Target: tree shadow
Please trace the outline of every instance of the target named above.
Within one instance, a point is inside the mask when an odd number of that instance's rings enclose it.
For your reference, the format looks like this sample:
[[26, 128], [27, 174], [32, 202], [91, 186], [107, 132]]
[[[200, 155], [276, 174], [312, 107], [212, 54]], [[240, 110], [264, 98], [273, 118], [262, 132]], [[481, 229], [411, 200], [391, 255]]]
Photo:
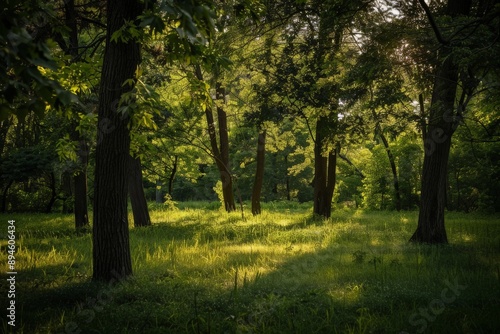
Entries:
[[[61, 321], [60, 328], [74, 321], [85, 332], [115, 332], [121, 330], [132, 332], [174, 332], [321, 333], [349, 332], [358, 333], [415, 332], [422, 329], [433, 332], [464, 332], [487, 333], [498, 332], [500, 326], [497, 313], [500, 296], [495, 264], [498, 253], [484, 254], [479, 247], [459, 244], [443, 246], [419, 245], [403, 242], [382, 243], [363, 229], [363, 224], [349, 224], [333, 238], [326, 238], [315, 245], [314, 225], [325, 228], [337, 225], [337, 221], [315, 221], [312, 216], [311, 221], [300, 220], [285, 226], [273, 221], [253, 224], [235, 224], [231, 218], [212, 225], [188, 218], [171, 224], [160, 224], [131, 230], [131, 244], [164, 245], [172, 241], [189, 247], [198, 243], [201, 249], [215, 244], [227, 250], [222, 267], [228, 278], [223, 286], [218, 286], [212, 268], [201, 268], [189, 263], [177, 272], [164, 262], [149, 266], [125, 284], [113, 288], [90, 282], [87, 276], [61, 283], [64, 278], [43, 286], [20, 281], [20, 289], [24, 290], [18, 299], [23, 306], [20, 317], [28, 333], [43, 328], [65, 313], [74, 315]], [[264, 248], [275, 241], [279, 245], [280, 261], [266, 261], [271, 265], [258, 269], [267, 254], [257, 247], [249, 253], [244, 247], [259, 241]], [[66, 271], [69, 263], [42, 266], [23, 278], [29, 280], [46, 276], [51, 277]], [[299, 245], [285, 245], [282, 240], [293, 240], [290, 233], [302, 234], [300, 241], [310, 245], [302, 250]], [[265, 241], [271, 232], [284, 235], [282, 239]], [[363, 216], [361, 223], [367, 222], [370, 216]], [[1, 276], [3, 293], [5, 279]]]
[[[333, 243], [307, 252], [298, 252], [269, 270], [248, 275], [244, 267], [255, 265], [259, 260], [259, 255], [255, 253], [245, 261], [241, 261], [242, 256], [236, 252], [229, 255], [227, 263], [239, 270], [233, 270], [234, 282], [222, 296], [216, 298], [226, 300], [227, 307], [223, 312], [234, 315], [234, 322], [214, 329], [259, 332], [263, 329], [267, 332], [293, 333], [316, 332], [320, 333], [353, 332], [357, 333], [418, 332], [428, 329], [434, 332], [468, 332], [467, 328], [473, 328], [476, 333], [489, 333], [499, 331], [500, 323], [495, 315], [500, 298], [498, 280], [491, 266], [476, 260], [470, 253], [473, 249], [461, 246], [441, 246], [402, 244], [396, 247], [372, 246], [367, 249], [343, 248]], [[205, 316], [210, 316], [211, 303], [216, 304], [220, 301], [208, 298]]]

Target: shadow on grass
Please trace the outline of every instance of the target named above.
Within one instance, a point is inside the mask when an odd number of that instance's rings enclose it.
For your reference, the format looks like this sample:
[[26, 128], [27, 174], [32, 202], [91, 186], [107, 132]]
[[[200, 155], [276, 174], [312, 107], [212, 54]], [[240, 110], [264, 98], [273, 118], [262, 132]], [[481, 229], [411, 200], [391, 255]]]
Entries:
[[[234, 282], [224, 295], [204, 301], [207, 305], [203, 311], [197, 310], [201, 318], [197, 321], [205, 325], [204, 331], [304, 333], [309, 332], [321, 333], [352, 332], [356, 333], [419, 332], [427, 331], [439, 333], [494, 333], [500, 329], [498, 306], [500, 299], [498, 279], [490, 268], [469, 257], [469, 252], [475, 250], [451, 246], [420, 246], [404, 245], [402, 250], [391, 250], [386, 247], [373, 247], [362, 260], [353, 250], [330, 245], [326, 248], [292, 257], [269, 272], [248, 277], [242, 270], [234, 271]], [[211, 323], [213, 327], [207, 326], [207, 319], [213, 316], [211, 303], [220, 304], [219, 298], [225, 300], [226, 307], [220, 311], [227, 316], [218, 318], [226, 321], [224, 325]], [[234, 262], [230, 256], [229, 263]]]
[[[402, 242], [374, 243], [369, 234], [386, 229], [383, 223], [366, 232], [363, 227], [373, 216], [354, 213], [341, 213], [330, 221], [300, 219], [285, 225], [270, 221], [246, 225], [234, 223], [232, 216], [213, 225], [192, 218], [131, 231], [131, 242], [137, 244], [165, 246], [171, 239], [190, 247], [197, 242], [202, 248], [232, 246], [221, 264], [203, 268], [187, 263], [184, 267], [172, 268], [166, 261], [148, 266], [135, 277], [113, 288], [88, 282], [88, 278], [78, 282], [68, 282], [42, 288], [25, 285], [19, 299], [25, 305], [21, 312], [26, 333], [43, 332], [44, 328], [55, 328], [62, 332], [68, 324], [74, 324], [84, 333], [328, 333], [392, 333], [426, 331], [438, 333], [495, 333], [500, 329], [498, 312], [500, 279], [494, 275], [498, 264], [498, 254], [484, 254], [482, 248], [470, 245], [427, 246]], [[302, 234], [300, 241], [315, 244], [314, 227], [332, 228], [354, 217], [358, 220], [316, 246], [302, 249], [284, 242]], [[265, 257], [264, 250], [256, 249], [249, 254], [242, 249], [243, 244], [257, 243], [263, 247], [277, 245], [272, 251], [285, 253], [279, 262]], [[55, 266], [42, 266], [32, 273], [33, 279], [47, 273], [54, 275], [65, 271], [68, 263]], [[270, 265], [261, 270], [257, 269], [263, 260]], [[194, 254], [200, 258], [208, 254]]]

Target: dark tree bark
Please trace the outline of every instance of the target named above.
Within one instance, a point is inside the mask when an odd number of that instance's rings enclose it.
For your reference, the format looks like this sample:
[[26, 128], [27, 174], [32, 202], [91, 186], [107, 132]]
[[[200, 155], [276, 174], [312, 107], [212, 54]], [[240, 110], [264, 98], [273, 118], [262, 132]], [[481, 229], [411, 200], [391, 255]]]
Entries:
[[418, 97], [419, 98], [420, 122], [420, 127], [422, 134], [422, 139], [424, 144], [427, 136], [427, 129], [425, 113], [424, 100], [423, 94], [421, 92]]
[[[333, 194], [335, 189], [336, 177], [337, 154], [339, 151], [339, 147], [338, 143], [333, 143], [332, 140], [338, 128], [337, 110], [338, 104], [338, 86], [335, 82], [328, 91], [322, 94], [320, 106], [329, 110], [327, 114], [318, 117], [316, 124], [316, 131], [314, 143], [315, 170], [314, 187], [314, 214], [329, 218], [331, 214]], [[343, 33], [343, 28], [339, 25], [334, 24], [333, 15], [326, 10], [319, 18], [317, 50], [315, 55], [317, 76], [320, 79], [323, 75], [323, 68], [329, 54], [334, 55], [339, 51], [341, 46]]]
[[95, 185], [93, 227], [93, 280], [102, 281], [112, 281], [132, 275], [132, 268], [130, 252], [127, 205], [129, 161], [130, 155], [130, 135], [128, 127], [129, 116], [121, 114], [115, 109], [122, 95], [132, 89], [131, 85], [124, 85], [125, 81], [135, 77], [135, 72], [140, 62], [140, 44], [132, 39], [127, 42], [119, 40], [113, 42], [109, 41], [113, 33], [122, 27], [125, 22], [133, 22], [141, 12], [139, 0], [107, 0], [107, 26], [106, 43], [99, 94], [98, 119], [98, 138], [96, 150]]
[[260, 199], [263, 182], [264, 175], [265, 157], [265, 150], [266, 130], [263, 130], [258, 137], [258, 141], [256, 159], [256, 170], [253, 188], [252, 192], [251, 205], [252, 215], [260, 215], [261, 211]]
[[145, 196], [143, 185], [142, 169], [141, 164], [140, 158], [135, 158], [130, 155], [129, 169], [130, 167], [129, 180], [129, 193], [131, 201], [132, 208], [134, 220], [134, 226], [136, 227], [151, 226], [151, 221]]
[[448, 110], [453, 110], [454, 106], [458, 75], [456, 68], [450, 61], [446, 60], [436, 77], [431, 105], [430, 116], [431, 123], [429, 124], [425, 143], [425, 154], [423, 166], [421, 189], [421, 198], [418, 225], [417, 229], [410, 240], [425, 243], [448, 243], [445, 227], [444, 214], [446, 203], [446, 190], [447, 166], [451, 144], [452, 124], [443, 120], [443, 114]]
[[60, 198], [63, 202], [62, 207], [62, 213], [73, 213], [73, 205], [68, 205], [68, 202], [72, 204], [70, 200], [73, 196], [73, 192], [71, 180], [72, 180], [72, 171], [68, 170], [67, 170], [62, 173], [61, 178], [61, 187], [60, 187], [62, 195]]
[[78, 142], [78, 152], [77, 150], [78, 165], [73, 176], [74, 194], [74, 206], [75, 228], [77, 229], [84, 228], [89, 226], [87, 192], [88, 194], [87, 174], [89, 149], [88, 144], [76, 128], [77, 126], [77, 122], [73, 122], [73, 130], [70, 134], [72, 140]]
[[173, 184], [177, 170], [178, 160], [178, 156], [174, 156], [174, 160], [172, 170], [170, 174], [168, 188], [168, 192], [170, 196], [172, 196], [173, 190]]
[[[463, 97], [456, 107], [456, 103], [459, 71], [457, 66], [450, 55], [452, 50], [449, 46], [443, 45], [440, 58], [443, 62], [436, 70], [427, 129], [425, 133], [424, 149], [425, 153], [422, 176], [421, 191], [421, 199], [417, 229], [409, 240], [414, 242], [436, 244], [448, 242], [445, 226], [444, 214], [446, 205], [446, 190], [449, 154], [451, 145], [451, 138], [457, 124], [454, 116], [460, 116], [466, 104], [463, 104]], [[448, 0], [447, 14], [453, 17], [460, 14], [465, 15], [470, 13], [471, 0]], [[426, 14], [430, 17], [430, 13], [426, 9]], [[437, 28], [434, 24], [433, 28], [436, 32]]]
[[314, 214], [328, 218], [331, 216], [332, 202], [336, 179], [337, 149], [331, 149], [325, 157], [325, 151], [327, 133], [333, 129], [327, 117], [322, 116], [318, 118], [316, 126], [316, 131], [314, 152], [315, 158], [314, 199]]
[[74, 58], [78, 55], [78, 32], [77, 15], [75, 9], [75, 4], [74, 0], [64, 0], [65, 18], [65, 24], [69, 29], [69, 44], [68, 42], [66, 53], [70, 55]]

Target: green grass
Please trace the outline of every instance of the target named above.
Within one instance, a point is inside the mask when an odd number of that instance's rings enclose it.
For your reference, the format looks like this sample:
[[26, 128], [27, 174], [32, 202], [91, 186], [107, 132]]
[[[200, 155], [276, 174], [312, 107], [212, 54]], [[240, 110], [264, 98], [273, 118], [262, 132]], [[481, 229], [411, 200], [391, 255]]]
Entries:
[[[134, 277], [111, 286], [91, 282], [91, 234], [74, 232], [72, 215], [28, 215], [18, 214], [0, 215], [4, 232], [9, 219], [16, 219], [17, 252], [16, 321], [17, 333], [168, 333], [492, 333], [500, 331], [500, 217], [447, 213], [447, 227], [450, 244], [445, 246], [414, 245], [407, 242], [416, 226], [417, 213], [413, 212], [373, 212], [337, 210], [329, 220], [313, 219], [310, 205], [270, 203], [264, 205], [264, 214], [253, 218], [248, 210], [229, 214], [213, 209], [214, 203], [181, 203], [177, 211], [167, 211], [156, 205], [151, 206], [152, 228], [131, 228], [130, 235]], [[7, 296], [6, 273], [6, 240], [0, 240], [2, 269], [0, 296]], [[8, 332], [7, 318], [2, 315], [2, 331]]]

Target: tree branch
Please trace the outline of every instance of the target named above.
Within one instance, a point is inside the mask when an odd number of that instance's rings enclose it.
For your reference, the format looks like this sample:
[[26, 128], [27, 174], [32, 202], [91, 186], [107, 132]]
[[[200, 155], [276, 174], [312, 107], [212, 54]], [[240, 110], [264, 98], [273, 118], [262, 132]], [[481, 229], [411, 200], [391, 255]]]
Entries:
[[348, 163], [351, 167], [353, 167], [357, 175], [358, 174], [361, 178], [365, 178], [365, 176], [362, 172], [362, 171], [357, 168], [347, 156], [342, 154], [339, 152], [338, 156], [343, 160]]
[[425, 1], [426, 0], [419, 0], [419, 2], [421, 6], [425, 12], [431, 26], [439, 43], [443, 44], [444, 45], [448, 45], [450, 41], [445, 40], [442, 36], [440, 31], [428, 6]]

